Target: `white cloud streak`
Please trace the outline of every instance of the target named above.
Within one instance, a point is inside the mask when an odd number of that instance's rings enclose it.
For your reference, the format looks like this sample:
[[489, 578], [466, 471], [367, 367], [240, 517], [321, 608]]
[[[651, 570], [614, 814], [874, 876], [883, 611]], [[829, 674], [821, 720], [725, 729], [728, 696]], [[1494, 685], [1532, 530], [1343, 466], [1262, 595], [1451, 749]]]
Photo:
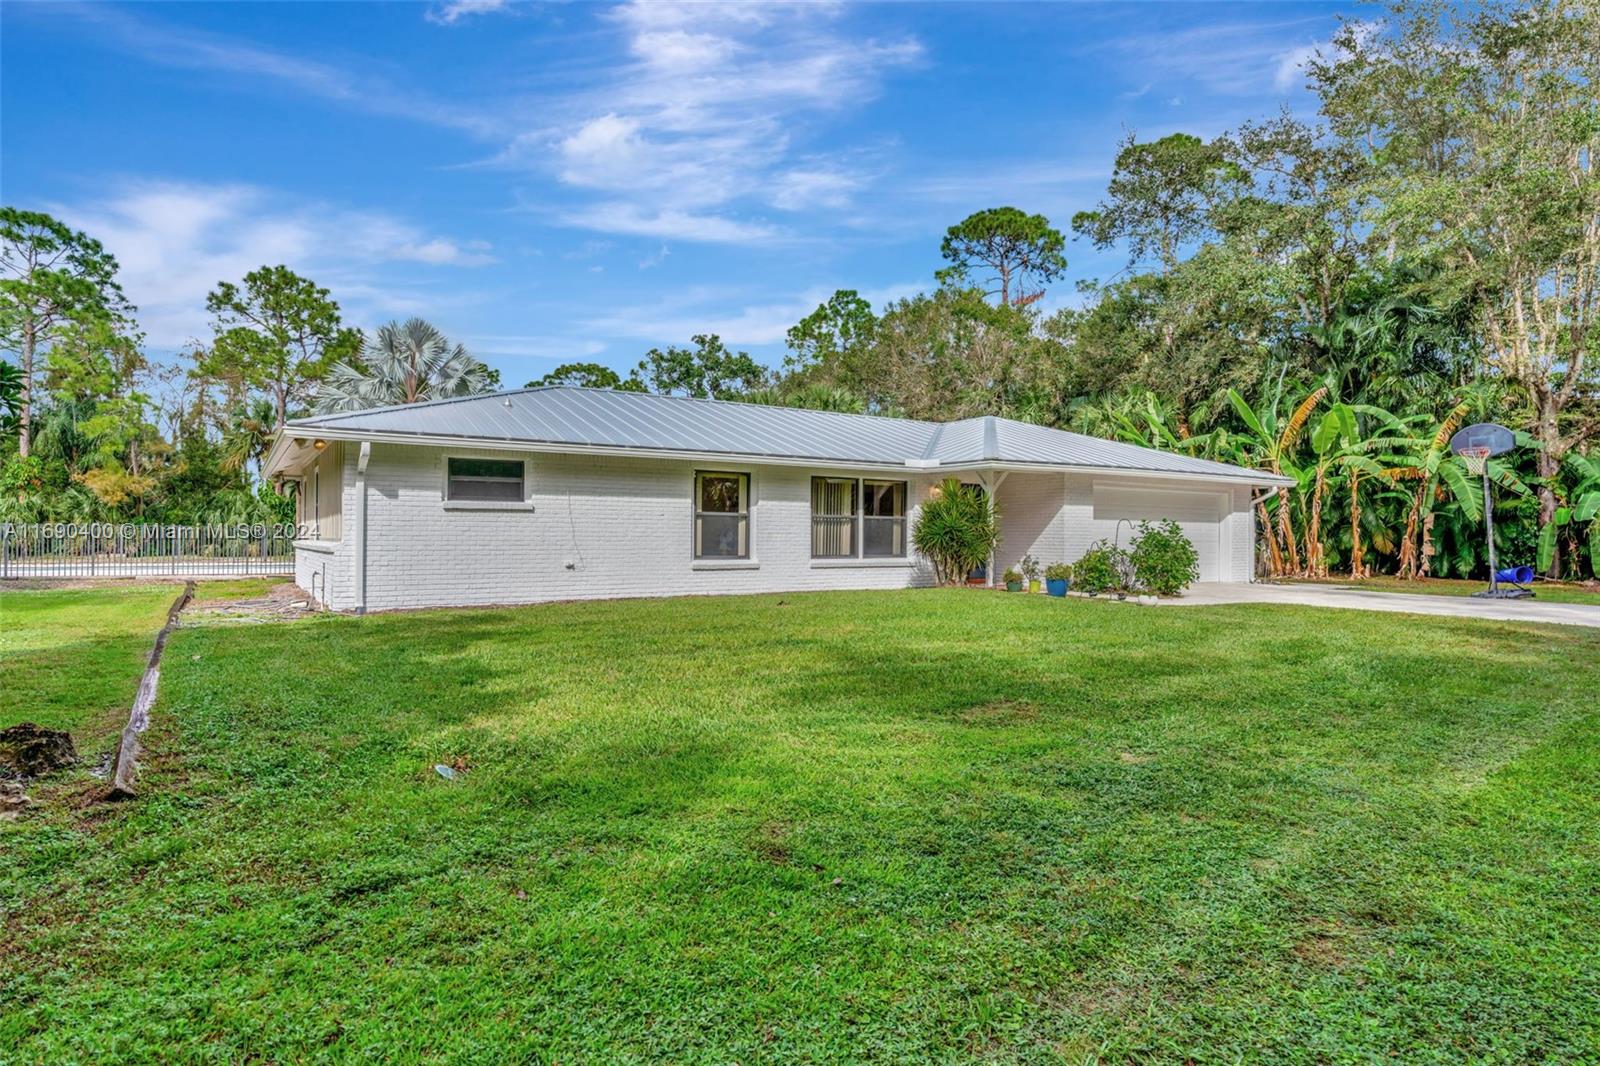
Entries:
[[461, 267], [493, 262], [486, 242], [453, 242], [386, 214], [324, 205], [290, 205], [271, 191], [243, 184], [212, 185], [146, 182], [124, 184], [93, 204], [53, 204], [49, 209], [74, 226], [95, 234], [119, 261], [122, 285], [139, 310], [138, 320], [152, 347], [172, 349], [210, 334], [209, 317], [204, 309], [205, 296], [221, 280], [235, 281], [259, 266], [284, 263], [334, 289], [349, 319], [360, 321], [364, 316], [403, 313], [422, 307], [421, 295], [381, 277], [385, 267]]
[[430, 8], [424, 15], [431, 22], [447, 26], [453, 25], [464, 18], [508, 10], [511, 5], [509, 0], [451, 0], [435, 8]]

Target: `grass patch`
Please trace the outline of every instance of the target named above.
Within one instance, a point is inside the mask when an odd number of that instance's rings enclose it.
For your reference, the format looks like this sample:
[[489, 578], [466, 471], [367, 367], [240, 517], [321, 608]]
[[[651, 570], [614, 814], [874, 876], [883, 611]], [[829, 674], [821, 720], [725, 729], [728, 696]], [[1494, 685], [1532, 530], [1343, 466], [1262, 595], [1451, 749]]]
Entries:
[[[944, 590], [590, 603], [182, 630], [171, 641], [141, 801], [93, 813], [51, 808], [0, 829], [0, 1044], [22, 1061], [372, 1058], [567, 1061], [961, 1060], [1583, 1061], [1600, 1057], [1594, 1008], [1600, 989], [1600, 633], [1555, 627], [1257, 605], [1150, 612], [1091, 602]], [[431, 771], [441, 761], [469, 767], [455, 783]]]
[[[1314, 584], [1335, 585], [1371, 591], [1450, 596], [1470, 596], [1487, 588], [1486, 581], [1432, 578], [1408, 580], [1388, 575], [1378, 575], [1355, 581], [1345, 578], [1332, 577], [1325, 579], [1290, 579], [1282, 584]], [[1531, 586], [1537, 598], [1548, 602], [1600, 605], [1600, 586], [1593, 582], [1560, 582], [1540, 579]]]

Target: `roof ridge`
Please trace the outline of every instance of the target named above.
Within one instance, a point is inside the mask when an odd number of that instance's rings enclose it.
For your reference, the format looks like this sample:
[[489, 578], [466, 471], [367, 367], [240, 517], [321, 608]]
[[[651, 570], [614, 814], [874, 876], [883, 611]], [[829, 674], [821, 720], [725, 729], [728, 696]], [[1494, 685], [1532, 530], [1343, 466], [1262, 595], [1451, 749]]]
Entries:
[[327, 419], [348, 417], [436, 407], [457, 403], [550, 390], [564, 387], [553, 385], [543, 385], [447, 397], [441, 397], [429, 400], [344, 411], [328, 412], [287, 421], [289, 425], [321, 422]]

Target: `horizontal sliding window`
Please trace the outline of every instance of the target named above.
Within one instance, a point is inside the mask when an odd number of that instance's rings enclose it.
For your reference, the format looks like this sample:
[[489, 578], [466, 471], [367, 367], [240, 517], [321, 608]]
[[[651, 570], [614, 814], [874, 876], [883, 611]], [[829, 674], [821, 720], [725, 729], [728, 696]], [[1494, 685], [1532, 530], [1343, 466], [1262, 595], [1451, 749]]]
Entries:
[[854, 479], [814, 477], [811, 483], [812, 509], [812, 557], [821, 559], [854, 557], [856, 553], [856, 523], [858, 512], [858, 482]]
[[734, 472], [699, 472], [695, 475], [694, 554], [695, 559], [745, 559], [749, 557], [749, 474]]
[[510, 460], [467, 458], [448, 458], [447, 463], [446, 499], [453, 501], [522, 501], [525, 495], [524, 490], [525, 465], [523, 460]]
[[816, 559], [893, 558], [906, 556], [907, 482], [847, 478], [814, 477], [812, 481], [812, 557]]
[[863, 524], [863, 553], [865, 557], [902, 557], [906, 555], [906, 525], [907, 483], [902, 481], [883, 481], [865, 480], [863, 484], [864, 509]]

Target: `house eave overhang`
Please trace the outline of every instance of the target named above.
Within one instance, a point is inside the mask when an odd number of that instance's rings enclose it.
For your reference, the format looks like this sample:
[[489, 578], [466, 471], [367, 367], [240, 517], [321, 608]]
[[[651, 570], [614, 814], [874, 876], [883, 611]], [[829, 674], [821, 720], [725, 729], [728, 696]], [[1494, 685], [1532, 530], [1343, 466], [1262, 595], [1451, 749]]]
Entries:
[[840, 470], [878, 470], [906, 475], [942, 476], [981, 471], [1020, 471], [1110, 474], [1122, 477], [1279, 487], [1295, 484], [1292, 479], [1262, 471], [1216, 472], [1180, 471], [1118, 466], [982, 459], [943, 461], [922, 458], [878, 461], [821, 456], [764, 454], [572, 443], [554, 441], [345, 429], [323, 426], [297, 426], [291, 423], [278, 436], [263, 465], [268, 478], [300, 468], [314, 439], [381, 443], [422, 447], [471, 448], [551, 454], [646, 458], [727, 464], [731, 463]]

